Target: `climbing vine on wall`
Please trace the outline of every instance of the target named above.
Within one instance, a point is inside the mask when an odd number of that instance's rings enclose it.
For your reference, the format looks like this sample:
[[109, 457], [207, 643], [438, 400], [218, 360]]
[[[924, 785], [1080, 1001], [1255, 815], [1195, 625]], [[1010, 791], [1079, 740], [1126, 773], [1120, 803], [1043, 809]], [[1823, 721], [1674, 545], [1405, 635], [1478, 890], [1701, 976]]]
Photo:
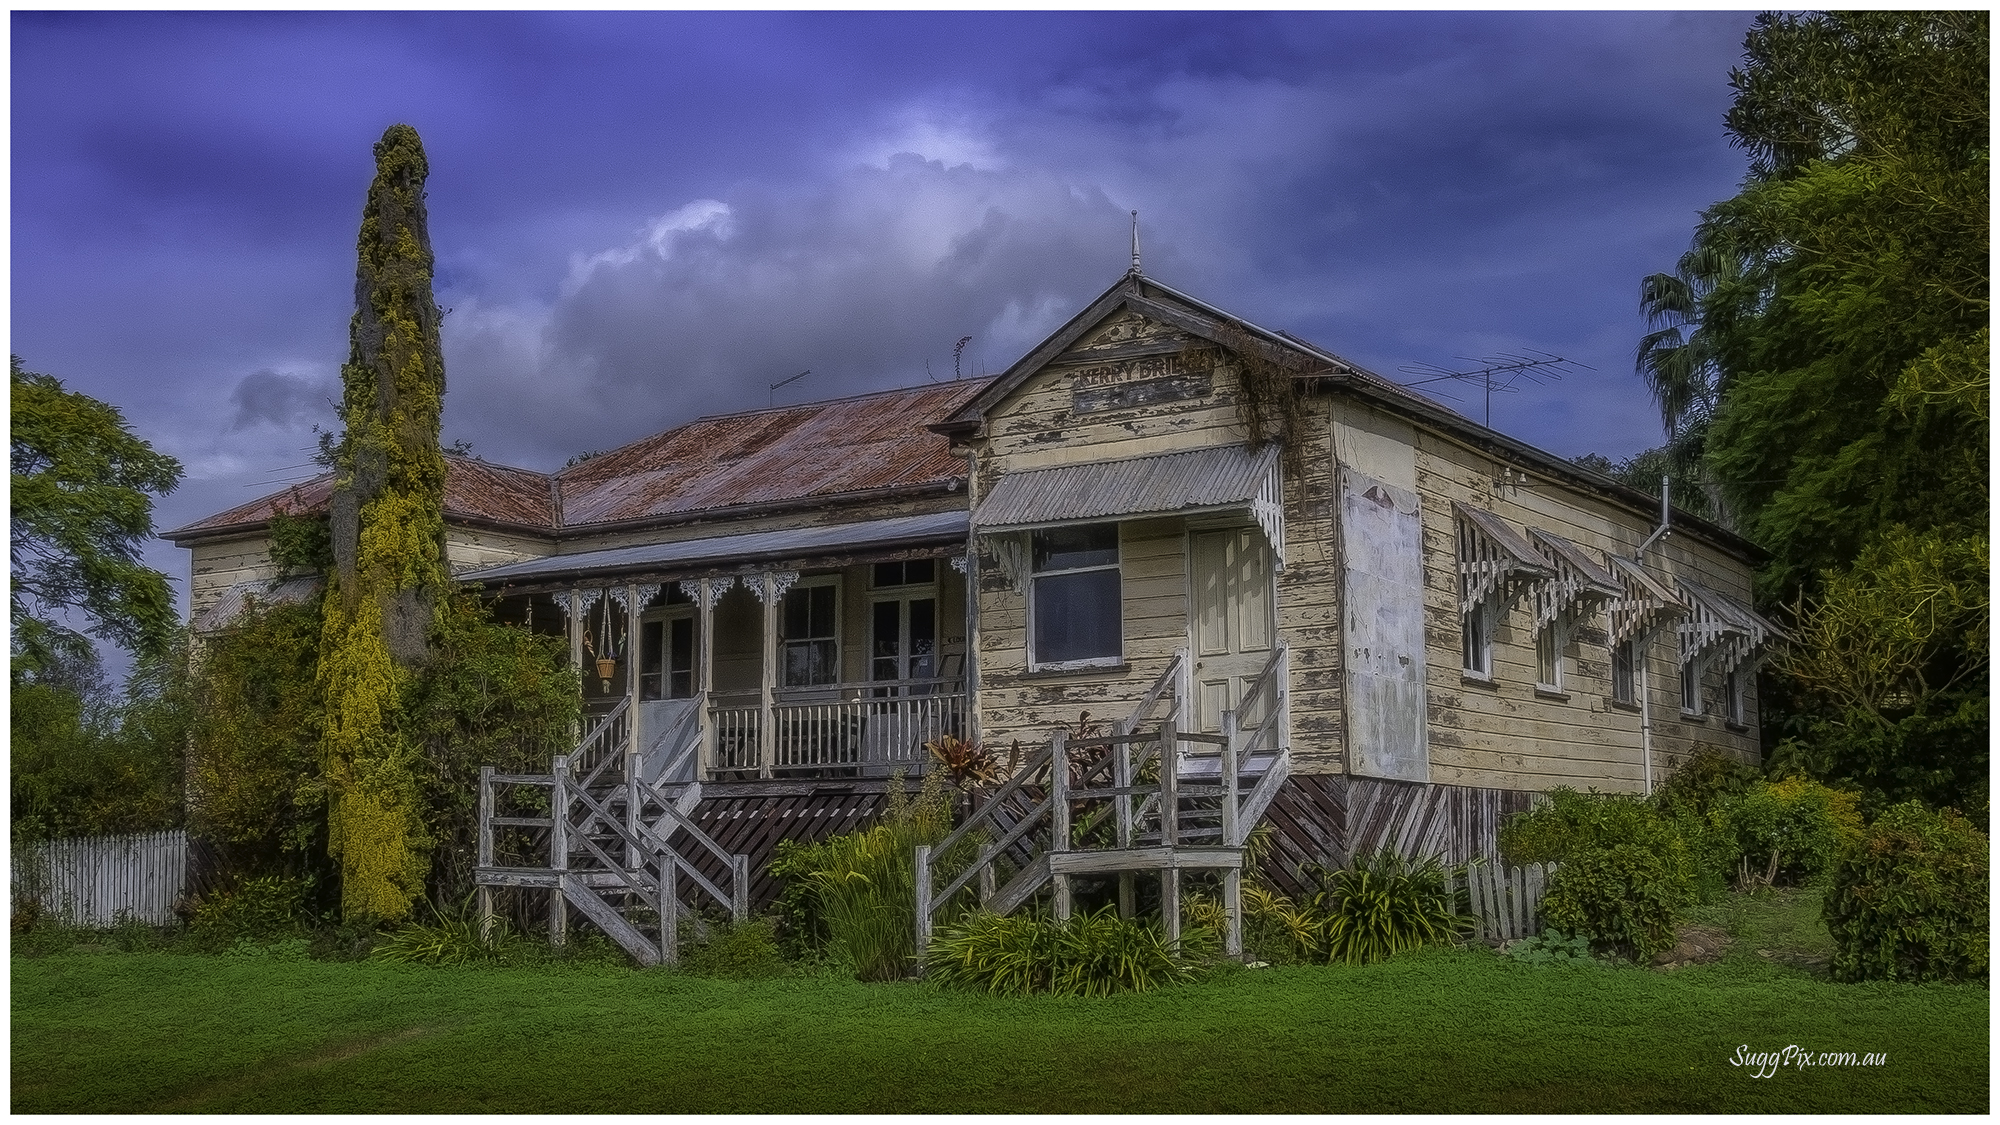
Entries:
[[1238, 417], [1254, 449], [1271, 442], [1278, 443], [1286, 477], [1293, 480], [1304, 480], [1304, 456], [1312, 418], [1301, 382], [1313, 376], [1331, 374], [1332, 368], [1297, 351], [1272, 345], [1256, 336], [1238, 321], [1226, 321], [1215, 334], [1238, 368], [1238, 388], [1236, 399]]
[[439, 438], [444, 378], [423, 188], [428, 169], [420, 138], [408, 125], [395, 125], [375, 147], [377, 173], [370, 188], [358, 242], [357, 307], [350, 326], [351, 354], [342, 370], [344, 434], [335, 451], [337, 477], [330, 519], [334, 568], [326, 597], [319, 680], [324, 696], [324, 771], [329, 795], [328, 852], [340, 864], [343, 912], [350, 916], [401, 920], [422, 891], [431, 839], [424, 828], [418, 779], [419, 749], [403, 724], [402, 699], [413, 670], [424, 666], [450, 579], [444, 563], [442, 509], [445, 469]]

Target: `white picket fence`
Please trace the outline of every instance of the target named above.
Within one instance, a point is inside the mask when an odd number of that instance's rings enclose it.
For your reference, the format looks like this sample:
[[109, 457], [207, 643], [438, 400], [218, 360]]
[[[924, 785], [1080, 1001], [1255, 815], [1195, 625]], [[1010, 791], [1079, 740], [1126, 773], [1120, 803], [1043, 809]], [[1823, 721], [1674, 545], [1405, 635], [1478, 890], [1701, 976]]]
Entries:
[[25, 896], [37, 896], [44, 910], [74, 925], [95, 928], [108, 927], [123, 917], [155, 925], [169, 924], [183, 889], [188, 852], [187, 831], [177, 830], [149, 834], [80, 838], [45, 842], [14, 856], [11, 890], [17, 901]]
[[[1466, 871], [1463, 880], [1475, 922], [1474, 938], [1486, 942], [1498, 942], [1535, 936], [1541, 929], [1540, 906], [1549, 877], [1557, 866], [1553, 864], [1539, 864], [1511, 868], [1487, 862], [1474, 862]], [[1450, 883], [1460, 883], [1455, 876]]]

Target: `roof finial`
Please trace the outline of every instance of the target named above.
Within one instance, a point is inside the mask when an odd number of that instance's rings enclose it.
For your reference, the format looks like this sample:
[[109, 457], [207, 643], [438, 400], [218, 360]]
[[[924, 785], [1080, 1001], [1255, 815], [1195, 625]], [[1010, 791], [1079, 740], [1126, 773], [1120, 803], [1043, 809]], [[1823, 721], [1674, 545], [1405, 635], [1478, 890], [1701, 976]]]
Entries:
[[1139, 213], [1136, 209], [1131, 212], [1132, 222], [1132, 260], [1130, 274], [1137, 275], [1141, 273], [1141, 261], [1139, 231]]

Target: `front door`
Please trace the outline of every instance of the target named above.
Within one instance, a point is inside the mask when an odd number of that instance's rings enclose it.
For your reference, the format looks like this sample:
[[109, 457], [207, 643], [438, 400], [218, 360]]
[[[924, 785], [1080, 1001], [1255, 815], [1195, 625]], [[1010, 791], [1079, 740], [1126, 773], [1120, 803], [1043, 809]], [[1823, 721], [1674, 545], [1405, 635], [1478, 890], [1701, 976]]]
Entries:
[[[1191, 532], [1190, 644], [1194, 662], [1195, 724], [1200, 732], [1220, 732], [1223, 711], [1236, 709], [1250, 686], [1271, 660], [1274, 631], [1272, 576], [1269, 547], [1260, 529], [1253, 527]], [[1273, 700], [1259, 700], [1254, 715], [1239, 715], [1239, 727], [1249, 730], [1266, 715]]]

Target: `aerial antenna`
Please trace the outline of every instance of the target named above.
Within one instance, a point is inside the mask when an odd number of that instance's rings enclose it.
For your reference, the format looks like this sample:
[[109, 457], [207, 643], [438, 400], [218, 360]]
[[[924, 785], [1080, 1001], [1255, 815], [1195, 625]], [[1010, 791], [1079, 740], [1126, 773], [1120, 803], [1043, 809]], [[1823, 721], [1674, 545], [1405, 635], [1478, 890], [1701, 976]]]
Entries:
[[1139, 228], [1139, 213], [1136, 209], [1131, 211], [1132, 227], [1131, 248], [1132, 254], [1130, 274], [1138, 276], [1141, 272], [1141, 262]]
[[809, 368], [789, 377], [768, 385], [769, 396], [767, 402], [767, 406], [774, 406], [775, 390], [797, 381], [812, 373]]
[[1527, 354], [1504, 353], [1479, 359], [1457, 357], [1461, 363], [1478, 365], [1468, 370], [1456, 370], [1429, 364], [1405, 365], [1399, 369], [1405, 373], [1424, 377], [1403, 384], [1411, 387], [1449, 380], [1460, 382], [1478, 380], [1484, 384], [1485, 413], [1483, 424], [1491, 429], [1491, 397], [1494, 392], [1512, 393], [1524, 382], [1541, 385], [1560, 380], [1565, 370], [1595, 370], [1587, 365], [1545, 352], [1534, 352]]

